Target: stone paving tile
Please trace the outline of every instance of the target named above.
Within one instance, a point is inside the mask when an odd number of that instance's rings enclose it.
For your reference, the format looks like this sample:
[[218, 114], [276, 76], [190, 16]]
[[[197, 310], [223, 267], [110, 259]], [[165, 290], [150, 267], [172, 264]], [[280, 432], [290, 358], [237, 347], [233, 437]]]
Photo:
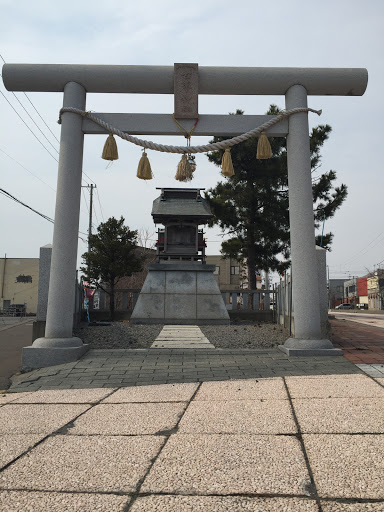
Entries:
[[368, 375], [375, 378], [377, 377], [379, 378], [384, 377], [384, 372], [381, 367], [384, 365], [364, 364], [356, 364], [356, 366]]
[[288, 512], [317, 512], [318, 508], [316, 502], [308, 499], [292, 498], [259, 498], [237, 497], [201, 496], [153, 496], [139, 497], [133, 504], [130, 512], [182, 512], [186, 511], [201, 512]]
[[293, 404], [302, 432], [307, 433], [384, 433], [384, 399], [370, 398], [330, 398], [316, 399], [314, 398], [310, 400], [306, 399], [293, 399]]
[[31, 447], [35, 445], [38, 441], [44, 438], [46, 434], [6, 434], [0, 436], [0, 468], [7, 464], [27, 450]]
[[269, 434], [281, 434], [296, 433], [297, 431], [292, 415], [290, 405], [287, 400], [240, 400], [242, 401], [191, 402], [179, 425], [179, 433], [215, 433], [220, 434], [224, 433]]
[[144, 481], [140, 492], [151, 492], [197, 494], [232, 494], [236, 493], [281, 494], [304, 494], [303, 489], [309, 478], [299, 442], [295, 437], [275, 436], [235, 435], [177, 434], [171, 436]]
[[33, 393], [23, 394], [23, 396], [15, 400], [16, 403], [23, 403], [27, 404], [40, 403], [46, 404], [53, 403], [64, 403], [68, 404], [75, 403], [94, 403], [104, 398], [116, 388], [107, 389], [103, 387], [102, 389], [82, 390], [72, 390], [68, 389], [58, 390], [47, 390], [37, 391]]
[[[313, 358], [291, 359], [277, 350], [213, 350], [209, 349], [190, 350], [144, 349], [142, 350], [93, 350], [71, 366], [56, 371], [38, 370], [17, 385], [11, 387], [11, 391], [33, 391], [41, 389], [86, 389], [127, 386], [133, 384], [142, 384], [144, 380], [151, 383], [164, 384], [171, 380], [183, 382], [187, 370], [195, 372], [187, 374], [194, 382], [252, 378], [271, 378], [276, 376], [351, 373], [362, 373], [357, 367], [343, 358]], [[101, 378], [104, 373], [105, 380]]]
[[384, 501], [377, 503], [354, 503], [348, 504], [344, 503], [336, 502], [321, 501], [322, 508], [323, 512], [383, 512], [384, 508]]
[[90, 408], [86, 405], [38, 404], [9, 404], [3, 406], [0, 410], [0, 434], [12, 433], [17, 434], [46, 433], [50, 433], [62, 427], [83, 412]]
[[0, 509], [9, 512], [30, 512], [34, 511], [45, 512], [93, 512], [98, 511], [119, 512], [123, 512], [127, 503], [130, 501], [130, 497], [103, 494], [79, 493], [72, 494], [68, 493], [46, 492], [8, 491], [0, 491]]
[[208, 400], [219, 401], [224, 400], [231, 400], [268, 399], [288, 399], [283, 380], [279, 378], [254, 379], [219, 382], [204, 382], [196, 395], [195, 400]]
[[93, 492], [133, 492], [140, 479], [144, 476], [150, 465], [152, 459], [158, 452], [164, 441], [162, 436], [138, 436], [134, 437], [120, 436], [109, 437], [91, 436], [55, 436], [49, 438], [4, 470], [0, 482], [0, 488], [5, 489]]
[[1, 394], [0, 397], [0, 406], [4, 404], [10, 403], [13, 402], [19, 398], [23, 396], [20, 395], [24, 395], [25, 396], [31, 394], [29, 393], [21, 393], [17, 394], [13, 393], [7, 393], [5, 394]]
[[384, 450], [384, 435], [311, 435], [303, 435], [309, 462], [313, 472], [316, 486], [320, 497], [341, 498], [347, 498], [384, 499], [384, 487], [383, 483], [384, 461], [382, 454]]
[[333, 376], [328, 376], [326, 379], [313, 377], [287, 377], [286, 381], [292, 398], [311, 398], [360, 397], [380, 397], [384, 398], [384, 390], [368, 377], [363, 375], [348, 375], [346, 376], [333, 378]]
[[69, 434], [95, 435], [93, 434], [110, 435], [127, 435], [154, 434], [175, 428], [186, 406], [186, 403], [126, 403], [122, 404], [108, 404], [98, 405], [94, 407], [75, 421], [74, 427], [69, 430]]
[[382, 386], [384, 386], [384, 378], [375, 378], [376, 381]]
[[189, 401], [197, 389], [197, 384], [180, 383], [182, 384], [171, 384], [143, 387], [136, 387], [120, 389], [102, 401], [102, 403], [122, 403], [145, 402], [168, 402]]
[[354, 322], [335, 319], [330, 319], [332, 330], [332, 338], [336, 348], [342, 348], [344, 351], [344, 358], [346, 358], [354, 363], [361, 363], [365, 364], [376, 363], [384, 363], [384, 329], [360, 324]]

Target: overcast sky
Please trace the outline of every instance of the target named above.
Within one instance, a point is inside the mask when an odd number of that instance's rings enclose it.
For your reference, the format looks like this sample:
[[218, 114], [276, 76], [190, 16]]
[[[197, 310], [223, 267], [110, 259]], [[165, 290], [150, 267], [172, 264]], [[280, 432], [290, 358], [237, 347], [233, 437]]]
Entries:
[[[310, 126], [328, 123], [334, 130], [322, 150], [322, 171], [336, 170], [338, 184], [345, 183], [349, 190], [348, 198], [334, 218], [325, 224], [325, 232], [332, 231], [336, 237], [327, 258], [331, 278], [359, 276], [384, 264], [383, 196], [384, 184], [382, 155], [383, 139], [382, 121], [384, 112], [382, 95], [384, 51], [383, 37], [384, 5], [383, 0], [369, 0], [363, 3], [353, 0], [274, 0], [205, 1], [182, 2], [171, 0], [137, 2], [129, 0], [89, 1], [0, 0], [2, 27], [0, 37], [0, 53], [6, 63], [45, 63], [171, 65], [175, 62], [194, 62], [204, 66], [297, 67], [363, 67], [368, 69], [369, 79], [367, 91], [363, 97], [308, 97], [309, 107], [323, 110], [322, 117], [310, 114]], [[60, 129], [57, 121], [62, 102], [62, 93], [13, 93], [6, 91], [1, 81], [0, 107], [1, 111], [0, 142], [1, 188], [48, 217], [54, 218], [58, 142]], [[141, 155], [140, 148], [118, 138], [119, 160], [110, 165], [100, 158], [105, 136], [85, 136], [84, 167], [84, 184], [96, 183], [99, 197], [95, 196], [94, 226], [112, 216], [124, 216], [130, 228], [156, 231], [150, 214], [153, 200], [158, 194], [156, 187], [181, 186], [173, 177], [180, 156], [153, 152], [148, 155], [156, 178], [146, 183], [136, 178], [137, 165]], [[1, 222], [0, 255], [17, 258], [39, 256], [39, 247], [52, 242], [53, 224], [0, 194]], [[173, 113], [173, 95], [106, 95], [88, 94], [87, 109], [102, 112], [134, 112]], [[273, 96], [199, 96], [199, 114], [225, 114], [240, 108], [247, 114], [264, 114], [272, 102], [284, 108], [284, 98]], [[209, 163], [205, 155], [198, 155], [195, 180], [188, 186], [210, 188], [221, 179], [218, 168]], [[86, 234], [88, 226], [89, 193], [83, 188], [80, 223], [80, 231]], [[208, 254], [219, 254], [220, 248], [219, 229], [208, 230]], [[183, 145], [181, 138], [147, 137], [159, 142]], [[7, 102], [4, 95], [46, 148], [40, 144]], [[47, 139], [43, 136], [15, 98], [24, 105]], [[79, 239], [79, 262], [88, 245]], [[50, 133], [30, 103], [30, 99], [55, 136]], [[194, 137], [192, 144], [201, 144], [210, 139]]]

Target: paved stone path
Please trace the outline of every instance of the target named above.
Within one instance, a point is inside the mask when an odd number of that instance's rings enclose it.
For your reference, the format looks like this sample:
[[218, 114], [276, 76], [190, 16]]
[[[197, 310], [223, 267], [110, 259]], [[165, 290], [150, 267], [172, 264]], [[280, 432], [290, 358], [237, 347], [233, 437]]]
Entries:
[[341, 348], [344, 352], [344, 357], [356, 364], [368, 364], [377, 365], [384, 364], [384, 329], [344, 320], [330, 319], [332, 330], [332, 339], [336, 348]]
[[34, 371], [29, 374], [21, 375], [19, 381], [14, 383], [9, 391], [27, 391], [43, 389], [59, 389], [107, 387], [192, 382], [284, 376], [347, 374], [361, 373], [360, 369], [343, 357], [289, 357], [277, 349], [262, 350], [162, 349], [150, 349], [132, 350], [91, 350], [80, 360], [75, 362]]
[[198, 326], [188, 325], [165, 325], [153, 344], [152, 344], [151, 348], [182, 349], [213, 349], [215, 348], [204, 335]]
[[[365, 375], [338, 375], [336, 371], [357, 368], [340, 356], [339, 363], [319, 363], [323, 372], [333, 374], [315, 376], [314, 359], [307, 360], [309, 376], [297, 376], [211, 382], [127, 387], [112, 384], [107, 388], [38, 391], [31, 393], [9, 393], [0, 397], [0, 509], [9, 512], [37, 511], [42, 512], [93, 512], [97, 510], [112, 512], [242, 512], [382, 512], [384, 508], [384, 457], [384, 396], [383, 379], [373, 379]], [[102, 365], [105, 359], [94, 354], [87, 360]], [[168, 352], [152, 349], [148, 354]], [[114, 356], [114, 367], [121, 358]], [[87, 367], [79, 365], [77, 369], [85, 371]], [[285, 358], [284, 365], [291, 365]]]

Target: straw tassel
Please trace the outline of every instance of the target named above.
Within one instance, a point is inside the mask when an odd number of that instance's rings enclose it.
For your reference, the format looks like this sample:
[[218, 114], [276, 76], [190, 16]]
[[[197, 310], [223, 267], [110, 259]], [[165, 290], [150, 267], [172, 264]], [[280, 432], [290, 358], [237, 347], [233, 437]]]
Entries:
[[272, 157], [272, 152], [270, 144], [265, 132], [262, 132], [260, 137], [258, 141], [256, 158], [259, 159], [268, 159]]
[[223, 154], [222, 163], [222, 175], [226, 177], [230, 177], [234, 175], [235, 174], [232, 161], [230, 150], [228, 147]]
[[193, 178], [193, 171], [196, 169], [190, 163], [188, 159], [187, 154], [183, 154], [183, 155], [178, 165], [177, 170], [175, 177], [176, 180], [183, 182], [187, 182], [192, 180]]
[[107, 139], [104, 146], [102, 154], [102, 159], [113, 161], [118, 159], [118, 154], [117, 145], [115, 139], [114, 140], [113, 134], [110, 134]]
[[145, 180], [149, 180], [153, 178], [153, 174], [152, 172], [150, 163], [146, 153], [145, 148], [143, 152], [143, 153], [138, 165], [137, 173], [137, 177], [140, 179]]

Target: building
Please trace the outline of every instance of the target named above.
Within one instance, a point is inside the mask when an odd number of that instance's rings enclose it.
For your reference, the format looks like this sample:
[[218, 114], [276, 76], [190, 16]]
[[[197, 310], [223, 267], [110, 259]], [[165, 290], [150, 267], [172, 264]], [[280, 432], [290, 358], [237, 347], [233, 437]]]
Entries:
[[215, 279], [218, 284], [220, 289], [226, 290], [237, 289], [241, 288], [242, 280], [242, 267], [240, 263], [236, 260], [229, 258], [224, 259], [221, 255], [206, 255], [206, 263], [210, 265], [215, 265], [216, 267], [214, 274]]
[[4, 314], [36, 314], [37, 310], [38, 285], [39, 273], [39, 258], [9, 258], [5, 257], [0, 259], [0, 283], [1, 289], [0, 308]]
[[329, 309], [333, 309], [340, 304], [344, 302], [344, 283], [347, 281], [344, 279], [329, 279], [328, 284]]
[[384, 305], [383, 297], [384, 293], [384, 269], [380, 269], [370, 274], [367, 278], [368, 305], [369, 309], [378, 310], [383, 309]]
[[[235, 259], [229, 258], [224, 258], [220, 255], [206, 255], [206, 263], [212, 265], [216, 266], [214, 273], [215, 278], [221, 290], [232, 290], [242, 288], [247, 288], [247, 283], [248, 283], [246, 266], [242, 264]], [[257, 285], [257, 289], [262, 289], [262, 276], [258, 273], [256, 277]]]
[[356, 278], [357, 294], [358, 302], [359, 304], [363, 304], [367, 305], [364, 307], [368, 308], [368, 292], [367, 281], [367, 277]]
[[344, 302], [349, 303], [347, 304], [352, 304], [355, 306], [357, 302], [357, 288], [356, 279], [354, 276], [353, 278], [345, 281], [344, 284]]

